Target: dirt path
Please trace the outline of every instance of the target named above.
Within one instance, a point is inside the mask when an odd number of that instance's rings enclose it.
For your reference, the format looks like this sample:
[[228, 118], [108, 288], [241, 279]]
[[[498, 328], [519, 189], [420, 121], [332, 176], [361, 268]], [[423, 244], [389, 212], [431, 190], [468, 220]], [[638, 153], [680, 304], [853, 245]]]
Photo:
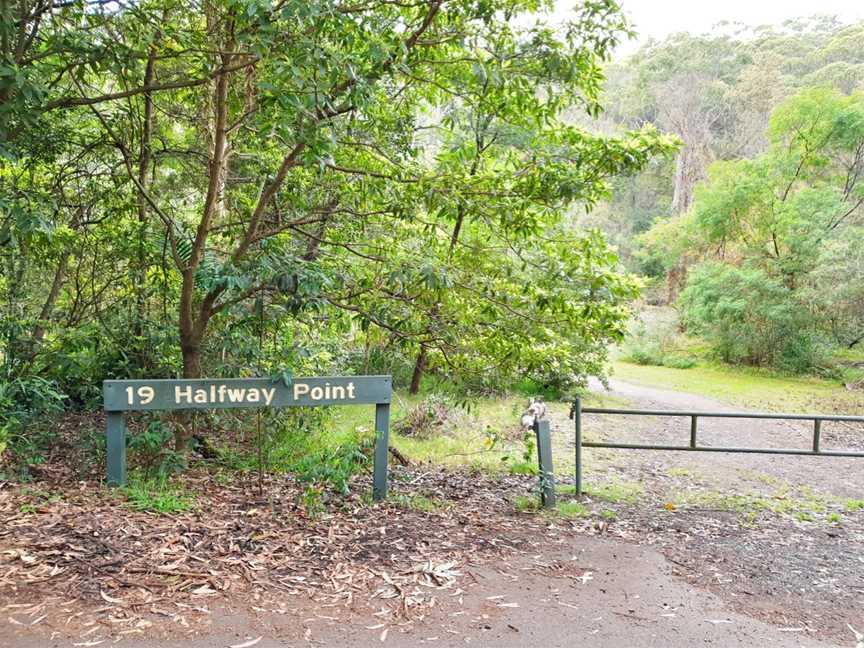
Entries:
[[[620, 648], [637, 645], [641, 648], [711, 646], [736, 647], [771, 646], [782, 648], [853, 646], [853, 642], [824, 642], [791, 619], [786, 627], [773, 626], [733, 612], [719, 597], [681, 582], [672, 566], [655, 550], [608, 538], [584, 536], [550, 547], [539, 541], [535, 550], [493, 564], [465, 565], [460, 589], [440, 592], [438, 605], [423, 619], [406, 626], [382, 624], [374, 615], [374, 608], [310, 610], [297, 597], [288, 597], [273, 610], [261, 608], [256, 612], [226, 606], [206, 634], [179, 639], [139, 638], [109, 643], [120, 648], [219, 648], [242, 645], [261, 637], [256, 648], [317, 645], [332, 648], [379, 645], [394, 648], [411, 648], [421, 645], [446, 647], [525, 648], [532, 646], [563, 648], [584, 644], [602, 648]], [[79, 640], [29, 638], [19, 629], [0, 625], [0, 643], [6, 648], [57, 648], [87, 644]]]
[[[711, 486], [728, 489], [732, 484], [738, 493], [748, 491], [773, 496], [781, 487], [806, 488], [826, 496], [857, 499], [864, 497], [864, 459], [746, 454], [665, 452], [615, 450], [613, 454], [601, 453], [630, 472], [667, 472], [671, 469], [689, 470]], [[704, 418], [699, 421], [699, 443], [703, 445], [741, 446], [775, 448], [809, 448], [812, 443], [812, 422]], [[587, 432], [605, 439], [635, 442], [686, 444], [689, 439], [690, 418], [637, 417], [586, 415], [585, 426]], [[698, 395], [654, 388], [612, 379], [608, 393], [598, 382], [591, 385], [593, 390], [626, 399], [634, 407], [659, 410], [738, 411], [743, 409]], [[864, 425], [825, 422], [822, 429], [822, 449], [864, 449]], [[586, 450], [586, 464], [590, 467], [593, 450]]]
[[[606, 533], [658, 549], [687, 582], [716, 594], [733, 610], [780, 625], [798, 625], [824, 633], [841, 642], [852, 635], [849, 626], [861, 629], [864, 620], [864, 459], [596, 449], [585, 449], [586, 504], [594, 515], [601, 514], [610, 520]], [[700, 427], [700, 443], [773, 447], [808, 446], [809, 426], [758, 420], [706, 419]], [[586, 415], [585, 432], [595, 438], [674, 444], [686, 443], [689, 437], [689, 419]], [[643, 409], [737, 411], [741, 409], [701, 396], [612, 380], [608, 394], [626, 402], [628, 407]], [[827, 427], [823, 436], [826, 447], [862, 447], [862, 431]], [[552, 409], [553, 430], [572, 440], [572, 425], [562, 407]]]

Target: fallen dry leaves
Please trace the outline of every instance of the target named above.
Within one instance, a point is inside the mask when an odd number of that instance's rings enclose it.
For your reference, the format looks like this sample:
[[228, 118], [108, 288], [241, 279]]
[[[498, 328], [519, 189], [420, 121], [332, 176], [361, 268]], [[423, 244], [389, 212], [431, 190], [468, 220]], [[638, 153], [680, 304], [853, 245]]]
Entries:
[[[311, 518], [299, 504], [302, 489], [289, 476], [270, 476], [263, 499], [249, 483], [219, 484], [206, 473], [185, 476], [187, 490], [199, 495], [196, 511], [166, 516], [130, 511], [123, 497], [96, 484], [81, 482], [34, 496], [31, 489], [8, 486], [0, 490], [0, 515], [6, 522], [0, 530], [0, 608], [14, 625], [29, 626], [45, 625], [51, 632], [77, 636], [79, 646], [97, 645], [109, 637], [149, 634], [155, 625], [170, 626], [181, 632], [209, 623], [211, 600], [246, 600], [253, 606], [299, 594], [322, 605], [378, 605], [385, 639], [387, 626], [422, 617], [442, 593], [456, 591], [466, 557], [476, 562], [513, 552], [532, 539], [570, 532], [566, 525], [557, 528], [541, 516], [518, 516], [504, 498], [514, 492], [500, 483], [463, 473], [432, 471], [420, 473], [404, 471], [394, 479], [393, 491], [418, 493], [453, 504], [431, 513], [393, 504], [367, 505], [358, 494], [333, 499], [325, 512]], [[363, 493], [370, 485], [360, 478], [354, 493]], [[522, 479], [511, 486], [523, 492], [530, 482]]]

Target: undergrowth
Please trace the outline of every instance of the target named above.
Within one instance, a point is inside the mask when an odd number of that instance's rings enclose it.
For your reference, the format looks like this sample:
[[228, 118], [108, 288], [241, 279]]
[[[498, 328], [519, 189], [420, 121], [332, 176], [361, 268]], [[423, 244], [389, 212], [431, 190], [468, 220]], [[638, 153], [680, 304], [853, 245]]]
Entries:
[[162, 514], [169, 514], [185, 512], [193, 508], [194, 502], [192, 495], [187, 492], [183, 488], [166, 477], [148, 478], [139, 473], [134, 473], [130, 478], [127, 486], [121, 488], [120, 492], [126, 497], [128, 505], [134, 510]]

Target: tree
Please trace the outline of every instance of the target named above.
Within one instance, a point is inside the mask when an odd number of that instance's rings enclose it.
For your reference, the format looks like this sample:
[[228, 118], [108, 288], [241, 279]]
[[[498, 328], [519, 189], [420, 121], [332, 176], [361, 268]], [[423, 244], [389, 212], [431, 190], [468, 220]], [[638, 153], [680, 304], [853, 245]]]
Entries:
[[[675, 218], [687, 210], [693, 199], [696, 185], [705, 178], [711, 163], [757, 157], [769, 147], [768, 124], [772, 110], [797, 92], [808, 87], [832, 87], [847, 95], [864, 86], [864, 69], [852, 44], [862, 25], [846, 25], [834, 18], [821, 17], [790, 21], [779, 27], [753, 27], [729, 22], [704, 35], [676, 34], [661, 42], [650, 42], [634, 55], [608, 66], [610, 106], [602, 128], [609, 131], [609, 122], [635, 128], [647, 122], [677, 134], [683, 142], [674, 166], [654, 163], [634, 179], [622, 178], [609, 206], [600, 205], [601, 217], [594, 220], [617, 242], [629, 267], [653, 274], [664, 264], [642, 265], [641, 259], [652, 257], [632, 250], [639, 245], [633, 240], [647, 228], [643, 224], [646, 214], [657, 219]], [[679, 256], [679, 263], [668, 268], [667, 285], [673, 299], [686, 275], [689, 259]]]
[[[766, 303], [792, 304], [803, 313], [809, 312], [824, 336], [829, 330], [853, 341], [860, 319], [851, 312], [858, 300], [853, 292], [845, 294], [829, 283], [839, 264], [852, 274], [846, 278], [854, 286], [861, 281], [856, 263], [838, 264], [838, 252], [855, 258], [856, 243], [849, 247], [840, 242], [861, 241], [855, 236], [864, 219], [864, 185], [861, 178], [864, 167], [864, 93], [845, 96], [836, 91], [820, 88], [803, 91], [777, 108], [772, 115], [768, 132], [769, 150], [755, 159], [716, 163], [709, 172], [709, 181], [699, 188], [692, 212], [676, 223], [680, 240], [675, 247], [730, 266], [745, 268], [752, 274], [741, 274], [742, 286], [772, 286], [767, 292], [776, 297], [776, 283], [789, 293], [773, 301], [764, 295]], [[697, 297], [708, 284], [721, 286], [732, 277], [716, 272], [701, 275], [681, 299], [690, 322], [708, 322], [716, 313], [705, 315]], [[659, 234], [645, 236], [645, 242], [658, 241], [668, 253], [668, 225], [658, 225]], [[821, 295], [822, 309], [807, 308], [803, 295]], [[767, 350], [751, 356], [760, 362], [772, 362], [778, 349]], [[773, 340], [779, 345], [794, 337], [787, 324]], [[824, 303], [829, 294], [838, 300], [838, 305]], [[753, 290], [751, 294], [755, 304], [761, 292]]]
[[[21, 339], [20, 321], [33, 322], [27, 362], [13, 370], [77, 377], [70, 391], [110, 375], [200, 375], [242, 370], [283, 370], [285, 358], [300, 358], [302, 345], [323, 349], [321, 329], [330, 347], [368, 335], [408, 354], [431, 350], [433, 363], [456, 372], [488, 372], [517, 346], [503, 337], [526, 321], [543, 326], [542, 339], [570, 339], [595, 360], [567, 372], [599, 371], [602, 341], [617, 337], [632, 285], [616, 273], [615, 260], [599, 236], [573, 233], [565, 214], [573, 204], [591, 205], [606, 192], [609, 177], [640, 169], [652, 156], [669, 151], [672, 142], [648, 128], [616, 137], [599, 137], [561, 123], [560, 114], [571, 106], [598, 113], [603, 59], [628, 28], [612, 0], [583, 1], [562, 30], [519, 19], [541, 7], [532, 1], [425, 0], [417, 3], [209, 1], [155, 0], [130, 6], [46, 5], [39, 17], [22, 4], [29, 54], [18, 59], [3, 104], [11, 160], [0, 191], [40, 227], [30, 227], [41, 248], [23, 238], [20, 218], [4, 211], [4, 259], [15, 265], [16, 280], [3, 286], [4, 296], [23, 295], [3, 318]], [[537, 269], [532, 283], [501, 278], [503, 268], [517, 269], [529, 259]], [[45, 196], [69, 196], [54, 213], [32, 199], [34, 186]], [[551, 346], [530, 363], [532, 368], [551, 361]], [[40, 121], [22, 129], [24, 111], [38, 115]], [[575, 245], [584, 258], [566, 259], [566, 245]], [[42, 267], [48, 259], [56, 281], [47, 281]], [[511, 319], [500, 333], [494, 329], [506, 312]], [[182, 449], [189, 437], [181, 431], [176, 444]], [[33, 147], [40, 137], [52, 146]]]

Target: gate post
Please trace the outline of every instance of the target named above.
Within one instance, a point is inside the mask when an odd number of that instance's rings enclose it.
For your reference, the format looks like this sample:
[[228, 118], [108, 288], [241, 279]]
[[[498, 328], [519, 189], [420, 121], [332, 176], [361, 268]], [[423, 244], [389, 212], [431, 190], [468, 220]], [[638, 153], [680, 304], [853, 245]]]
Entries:
[[582, 411], [581, 396], [576, 396], [573, 404], [571, 413], [574, 420], [575, 438], [575, 453], [574, 457], [575, 469], [575, 496], [582, 496]]
[[544, 508], [553, 508], [556, 502], [554, 472], [552, 456], [551, 437], [549, 420], [535, 420], [534, 427], [537, 443], [538, 459], [540, 474], [540, 492], [541, 502]]

